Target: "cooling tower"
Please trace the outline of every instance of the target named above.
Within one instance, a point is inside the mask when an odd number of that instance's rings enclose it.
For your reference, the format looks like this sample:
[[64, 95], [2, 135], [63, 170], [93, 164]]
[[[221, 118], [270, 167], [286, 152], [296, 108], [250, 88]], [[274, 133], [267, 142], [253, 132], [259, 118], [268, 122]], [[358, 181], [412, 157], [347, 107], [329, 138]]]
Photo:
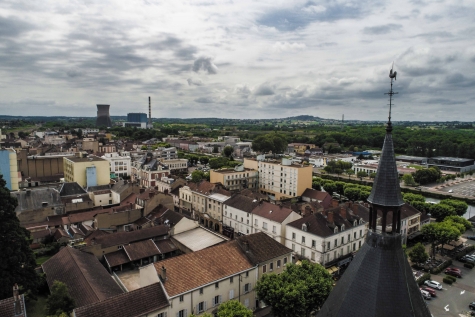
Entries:
[[97, 104], [97, 113], [96, 126], [99, 127], [110, 127], [113, 125], [112, 124], [109, 113], [110, 105], [101, 104]]

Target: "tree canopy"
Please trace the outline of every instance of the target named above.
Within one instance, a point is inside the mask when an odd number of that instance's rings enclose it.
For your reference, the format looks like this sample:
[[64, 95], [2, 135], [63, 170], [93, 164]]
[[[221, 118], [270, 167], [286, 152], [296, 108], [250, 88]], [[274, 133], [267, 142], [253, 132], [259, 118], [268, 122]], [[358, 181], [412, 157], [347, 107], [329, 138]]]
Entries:
[[40, 281], [38, 276], [35, 271], [36, 263], [35, 257], [29, 246], [29, 241], [30, 235], [29, 231], [20, 226], [20, 222], [15, 213], [15, 209], [18, 204], [16, 198], [12, 197], [9, 191], [6, 187], [6, 182], [0, 174], [0, 272], [0, 300], [7, 298], [12, 296], [12, 287], [16, 282], [23, 291], [27, 291], [33, 295], [35, 294]]
[[232, 146], [228, 145], [229, 146], [225, 146], [222, 153], [224, 157], [230, 157], [234, 151], [234, 148]]
[[284, 153], [286, 149], [288, 144], [284, 136], [280, 135], [276, 133], [268, 133], [270, 134], [261, 135], [257, 136], [252, 142], [252, 149], [259, 152], [266, 153], [272, 152], [276, 154]]
[[409, 253], [409, 257], [413, 263], [424, 263], [428, 258], [429, 257], [427, 253], [423, 244], [421, 243], [417, 243], [411, 250]]
[[220, 317], [253, 317], [253, 311], [245, 307], [242, 303], [236, 300], [231, 300], [225, 302], [221, 304], [218, 308], [217, 316]]
[[75, 304], [73, 298], [69, 294], [67, 286], [63, 283], [59, 281], [54, 281], [53, 285], [51, 289], [51, 293], [48, 297], [46, 301], [46, 311], [49, 316], [59, 316], [64, 313], [69, 313], [75, 308]]
[[421, 231], [425, 239], [431, 242], [432, 255], [436, 254], [435, 253], [435, 246], [439, 244], [445, 244], [453, 240], [457, 240], [460, 236], [465, 230], [461, 231], [461, 227], [463, 228], [465, 226], [449, 221], [444, 221], [442, 222], [438, 222], [427, 224], [422, 226]]
[[327, 270], [322, 266], [318, 264], [314, 264], [306, 260], [302, 260], [301, 265], [288, 264], [284, 272], [278, 275], [273, 273], [264, 275], [257, 283], [256, 290], [258, 298], [272, 307], [273, 316], [280, 317], [292, 316], [299, 317], [307, 317], [312, 312], [320, 309], [332, 289], [333, 280]]
[[431, 168], [420, 169], [413, 173], [413, 177], [416, 182], [422, 185], [430, 183], [434, 183], [441, 177], [441, 173], [439, 169], [436, 167], [429, 167]]

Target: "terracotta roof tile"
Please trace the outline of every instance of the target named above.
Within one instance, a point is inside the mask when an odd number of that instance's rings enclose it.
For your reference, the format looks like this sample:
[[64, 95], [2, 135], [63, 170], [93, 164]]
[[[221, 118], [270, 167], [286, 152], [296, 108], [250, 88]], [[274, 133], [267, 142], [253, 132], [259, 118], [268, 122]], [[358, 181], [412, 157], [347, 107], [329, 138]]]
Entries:
[[89, 305], [77, 308], [74, 311], [76, 317], [132, 317], [145, 316], [149, 313], [165, 308], [169, 305], [168, 301], [160, 283], [157, 283], [109, 298], [103, 301]]
[[104, 257], [106, 261], [110, 267], [119, 266], [117, 265], [125, 264], [130, 262], [129, 258], [123, 249], [104, 255]]
[[169, 239], [165, 239], [163, 240], [157, 240], [155, 243], [158, 249], [160, 250], [161, 254], [164, 254], [177, 250], [177, 248], [173, 242]]
[[78, 307], [100, 301], [122, 293], [121, 289], [116, 283], [104, 267], [94, 255], [80, 251], [76, 249], [68, 247], [65, 247], [41, 266], [46, 274], [48, 285], [51, 288], [55, 280], [61, 281], [67, 285], [70, 294]]
[[23, 293], [21, 296], [20, 294], [20, 304], [22, 308], [21, 311], [23, 312], [20, 314], [16, 315], [15, 312], [15, 302], [14, 297], [9, 298], [2, 300], [0, 300], [0, 316], [5, 317], [22, 317], [26, 315], [22, 313], [25, 312]]
[[126, 232], [119, 232], [113, 233], [106, 235], [102, 235], [95, 238], [95, 240], [91, 240], [91, 244], [101, 244], [103, 249], [104, 248], [116, 245], [123, 245], [142, 240], [147, 240], [153, 238], [168, 235], [169, 227], [165, 225], [160, 225], [152, 227], [134, 231]]
[[154, 240], [146, 240], [134, 243], [133, 243], [126, 245], [124, 245], [124, 250], [130, 259], [132, 261], [133, 261], [160, 254], [159, 250], [153, 241]]
[[238, 273], [252, 268], [253, 266], [235, 240], [234, 240], [195, 252], [175, 257], [154, 263], [157, 274], [160, 274], [162, 266], [166, 268], [167, 279], [164, 284], [166, 291], [169, 296], [175, 296], [189, 290]]

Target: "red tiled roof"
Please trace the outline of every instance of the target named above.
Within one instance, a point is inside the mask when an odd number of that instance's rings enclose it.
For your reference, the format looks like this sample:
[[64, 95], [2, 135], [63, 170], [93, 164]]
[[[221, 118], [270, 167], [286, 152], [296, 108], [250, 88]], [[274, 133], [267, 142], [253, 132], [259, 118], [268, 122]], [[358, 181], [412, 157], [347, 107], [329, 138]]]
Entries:
[[153, 241], [154, 240], [145, 240], [139, 242], [133, 243], [126, 245], [124, 245], [124, 249], [131, 261], [133, 261], [160, 254], [159, 250]]
[[76, 317], [136, 317], [147, 316], [147, 314], [158, 311], [165, 308], [169, 305], [167, 298], [160, 283], [156, 283], [151, 285], [109, 298], [103, 301], [89, 305], [77, 308], [73, 311]]
[[195, 252], [175, 257], [154, 263], [157, 274], [160, 274], [163, 265], [166, 269], [167, 279], [164, 284], [164, 286], [169, 296], [175, 296], [189, 290], [238, 273], [252, 268], [253, 266], [235, 240], [234, 240]]
[[129, 258], [123, 249], [119, 250], [111, 253], [105, 254], [104, 257], [109, 266], [110, 267], [119, 266], [117, 265], [125, 264], [130, 262]]
[[92, 244], [101, 244], [103, 249], [104, 248], [116, 245], [123, 245], [142, 240], [147, 240], [153, 238], [168, 235], [169, 227], [165, 225], [160, 225], [152, 227], [128, 232], [117, 232], [106, 235], [99, 236], [94, 239], [96, 240], [90, 240]]
[[86, 253], [70, 247], [64, 247], [55, 255], [42, 265], [50, 290], [55, 280], [61, 281], [66, 284], [70, 294], [78, 307], [103, 300], [115, 295], [121, 294], [122, 290], [99, 261], [93, 254]]
[[0, 316], [3, 317], [21, 317], [25, 316], [24, 311], [25, 313], [24, 300], [23, 293], [22, 295], [20, 295], [21, 314], [16, 315], [15, 312], [15, 302], [14, 297], [12, 297], [2, 300], [0, 300]]
[[165, 254], [176, 250], [177, 248], [173, 242], [169, 239], [164, 239], [162, 240], [157, 240], [155, 243], [158, 249], [160, 250], [161, 254]]

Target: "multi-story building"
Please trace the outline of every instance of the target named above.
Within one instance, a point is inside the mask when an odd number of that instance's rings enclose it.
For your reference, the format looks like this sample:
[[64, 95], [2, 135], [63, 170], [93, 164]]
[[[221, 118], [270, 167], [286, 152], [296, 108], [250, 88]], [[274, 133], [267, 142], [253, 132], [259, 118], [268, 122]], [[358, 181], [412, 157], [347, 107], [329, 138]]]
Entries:
[[81, 158], [77, 157], [63, 157], [63, 164], [64, 178], [66, 182], [77, 182], [81, 187], [86, 187], [102, 185], [106, 185], [110, 183], [110, 170], [109, 163], [107, 160], [91, 155], [88, 157]]
[[6, 187], [10, 190], [18, 190], [19, 188], [18, 168], [17, 157], [16, 151], [12, 149], [0, 149], [0, 174], [3, 175], [3, 178], [6, 182]]
[[220, 304], [229, 300], [237, 300], [249, 309], [254, 310], [260, 307], [260, 303], [256, 295], [255, 286], [258, 279], [264, 274], [271, 272], [279, 273], [283, 271], [286, 263], [291, 261], [291, 250], [266, 236], [265, 234], [259, 233], [223, 243], [194, 252], [167, 259], [144, 267], [140, 269], [140, 282], [142, 287], [161, 282], [170, 305], [167, 316], [177, 316], [181, 317], [188, 316], [192, 313], [196, 315], [215, 312]]
[[258, 170], [246, 169], [243, 165], [239, 165], [232, 169], [228, 169], [210, 170], [210, 182], [215, 183], [220, 183], [229, 190], [241, 190], [246, 188], [253, 189], [258, 188]]
[[110, 162], [110, 173], [115, 175], [117, 177], [131, 176], [131, 157], [129, 156], [123, 156], [118, 153], [106, 153], [102, 158]]
[[252, 210], [259, 205], [258, 201], [252, 197], [248, 197], [240, 194], [235, 194], [223, 203], [223, 234], [232, 238], [236, 235], [238, 236], [251, 234], [253, 231], [253, 219]]
[[289, 146], [288, 147], [287, 151], [290, 153], [294, 152], [295, 153], [304, 153], [306, 150], [311, 149], [317, 148], [318, 147], [314, 144], [296, 143], [291, 143], [287, 145]]
[[288, 208], [281, 205], [277, 205], [264, 201], [260, 201], [258, 205], [252, 210], [253, 232], [254, 233], [262, 231], [280, 243], [285, 244], [286, 230], [286, 224], [296, 220], [302, 218], [300, 215]]
[[155, 187], [156, 181], [171, 174], [168, 167], [162, 165], [157, 159], [153, 158], [153, 154], [149, 152], [140, 159], [136, 161], [131, 163], [131, 180], [139, 182], [141, 186], [146, 187]]
[[167, 160], [163, 160], [160, 162], [170, 170], [171, 174], [178, 174], [187, 173], [188, 171], [188, 160], [186, 159], [171, 159]]
[[367, 229], [364, 220], [360, 217], [354, 214], [348, 206], [342, 205], [321, 213], [312, 214], [292, 222], [287, 225], [285, 241], [285, 245], [302, 258], [306, 258], [315, 263], [319, 263], [327, 267], [335, 266], [340, 267], [349, 263], [352, 259], [353, 253], [360, 249], [366, 236]]
[[259, 170], [259, 188], [262, 194], [267, 194], [272, 200], [278, 200], [300, 196], [308, 188], [312, 188], [312, 165], [292, 164], [291, 160], [284, 158], [280, 161], [272, 160], [263, 160], [263, 157], [258, 157], [258, 159], [250, 159], [244, 158], [244, 167], [250, 169]]
[[186, 180], [182, 179], [184, 178], [179, 178], [175, 176], [170, 176], [172, 177], [161, 177], [163, 178], [157, 180], [156, 183], [156, 188], [157, 186], [159, 192], [165, 193], [167, 194], [171, 193], [174, 189], [181, 185], [183, 185], [182, 186], [186, 184]]

